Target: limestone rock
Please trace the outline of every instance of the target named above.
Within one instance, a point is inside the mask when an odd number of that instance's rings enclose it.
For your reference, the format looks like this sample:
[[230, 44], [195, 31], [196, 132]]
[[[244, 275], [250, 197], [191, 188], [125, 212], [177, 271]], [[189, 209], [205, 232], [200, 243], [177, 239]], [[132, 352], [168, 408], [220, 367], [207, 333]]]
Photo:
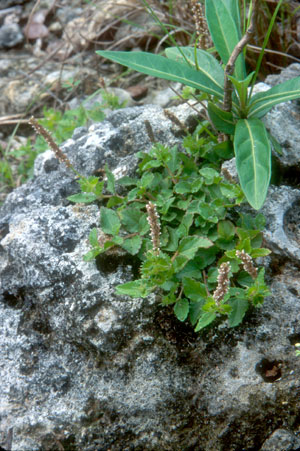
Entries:
[[[299, 279], [297, 267], [287, 257], [270, 281], [272, 293], [261, 309], [252, 313], [240, 327], [231, 329], [221, 324], [200, 335], [193, 332], [192, 328], [176, 320], [172, 311], [161, 307], [155, 295], [143, 300], [122, 298], [115, 293], [115, 285], [132, 279], [138, 270], [138, 263], [128, 255], [104, 256], [88, 263], [81, 258], [89, 248], [88, 235], [91, 228], [99, 225], [99, 208], [95, 205], [74, 205], [67, 200], [67, 196], [79, 190], [74, 175], [54, 158], [52, 151], [48, 150], [36, 159], [34, 179], [11, 193], [0, 211], [0, 371], [0, 439], [2, 448], [12, 439], [12, 451], [72, 449], [78, 451], [141, 449], [232, 451], [260, 449], [274, 430], [288, 424], [293, 428], [290, 418], [297, 418], [300, 405], [298, 373], [300, 369], [300, 361], [294, 356], [294, 345], [300, 338]], [[139, 150], [147, 151], [152, 144], [144, 122], [149, 121], [155, 140], [170, 146], [181, 143], [182, 130], [167, 117], [162, 109], [156, 106], [129, 108], [111, 113], [103, 123], [75, 130], [74, 137], [61, 146], [79, 172], [90, 175], [107, 163], [117, 176], [121, 173], [131, 174], [136, 168], [135, 153]], [[196, 117], [187, 106], [173, 107], [172, 111], [188, 128], [193, 126]], [[287, 198], [293, 202], [293, 192]], [[286, 212], [290, 205], [281, 206]]]

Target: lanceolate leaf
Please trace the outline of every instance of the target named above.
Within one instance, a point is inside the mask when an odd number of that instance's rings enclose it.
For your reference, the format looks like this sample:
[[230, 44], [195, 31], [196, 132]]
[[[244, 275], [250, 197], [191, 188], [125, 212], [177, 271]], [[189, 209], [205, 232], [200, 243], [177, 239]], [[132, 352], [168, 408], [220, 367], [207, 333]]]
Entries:
[[[226, 65], [232, 52], [239, 41], [241, 36], [240, 27], [238, 27], [232, 14], [232, 10], [229, 7], [232, 2], [228, 0], [205, 0], [205, 9], [208, 26], [214, 44], [224, 64]], [[242, 53], [237, 59], [234, 72], [239, 79], [244, 79], [246, 75], [244, 59]]]
[[280, 84], [273, 87], [267, 91], [261, 92], [254, 95], [251, 99], [250, 104], [250, 108], [248, 117], [261, 117], [265, 115], [274, 105], [279, 104], [286, 101], [296, 99], [300, 97], [300, 76]]
[[192, 47], [179, 47], [179, 49], [175, 47], [166, 48], [165, 52], [168, 58], [181, 63], [186, 63], [181, 53], [182, 52], [185, 56], [192, 66], [196, 67], [196, 62], [198, 67], [198, 71], [203, 73], [215, 83], [223, 90], [224, 84], [224, 72], [218, 61], [210, 54], [204, 50], [196, 49], [196, 58], [197, 60], [195, 63], [195, 49]]
[[216, 96], [221, 100], [223, 96], [223, 89], [208, 76], [202, 71], [198, 71], [188, 67], [186, 63], [181, 63], [165, 58], [161, 56], [144, 52], [126, 52], [104, 51], [97, 51], [98, 54], [130, 68], [148, 75], [172, 81], [178, 82], [191, 87], [195, 88], [212, 95]]
[[224, 0], [226, 5], [230, 12], [232, 17], [234, 20], [238, 33], [239, 38], [240, 40], [242, 36], [241, 29], [240, 15], [239, 2], [238, 0]]
[[224, 133], [229, 135], [233, 135], [235, 130], [235, 124], [233, 120], [233, 117], [231, 112], [226, 112], [210, 101], [208, 104], [208, 110], [209, 116], [213, 123], [217, 129], [218, 130]]
[[260, 120], [256, 119], [242, 119], [237, 122], [234, 139], [234, 146], [237, 170], [241, 186], [248, 201], [253, 208], [258, 209], [263, 205], [266, 196], [271, 174], [271, 151], [270, 144], [265, 126]]

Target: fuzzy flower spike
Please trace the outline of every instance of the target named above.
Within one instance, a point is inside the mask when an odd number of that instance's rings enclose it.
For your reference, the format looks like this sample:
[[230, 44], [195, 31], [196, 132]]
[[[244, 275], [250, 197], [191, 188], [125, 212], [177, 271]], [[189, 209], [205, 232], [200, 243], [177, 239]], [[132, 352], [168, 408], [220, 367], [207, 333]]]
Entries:
[[56, 144], [51, 135], [45, 128], [36, 121], [36, 120], [33, 116], [29, 119], [29, 123], [37, 133], [43, 137], [48, 144], [51, 149], [54, 153], [57, 159], [61, 162], [65, 163], [65, 165], [69, 168], [73, 170], [72, 164], [71, 163], [68, 158], [61, 150], [57, 144]]
[[223, 299], [229, 288], [229, 280], [230, 264], [227, 262], [220, 264], [217, 280], [217, 283], [218, 281], [217, 287], [213, 294], [213, 297], [217, 304], [219, 304], [222, 299]]
[[244, 270], [254, 279], [257, 277], [257, 270], [254, 266], [253, 261], [250, 255], [248, 254], [243, 250], [241, 251], [237, 250], [236, 252], [236, 256], [242, 260]]
[[156, 255], [158, 255], [160, 251], [160, 229], [159, 216], [157, 212], [156, 207], [152, 202], [148, 202], [146, 206], [148, 217], [147, 219], [150, 226], [150, 233], [153, 246], [153, 250]]

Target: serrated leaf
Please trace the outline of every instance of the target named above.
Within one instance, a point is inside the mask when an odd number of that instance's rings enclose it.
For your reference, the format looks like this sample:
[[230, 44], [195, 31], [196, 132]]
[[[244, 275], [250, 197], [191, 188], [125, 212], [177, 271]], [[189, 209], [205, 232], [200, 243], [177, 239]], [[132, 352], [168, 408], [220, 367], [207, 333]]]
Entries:
[[89, 241], [92, 246], [96, 248], [96, 247], [100, 247], [98, 241], [98, 233], [97, 228], [94, 228], [90, 231], [89, 236]]
[[131, 238], [128, 238], [124, 240], [121, 246], [123, 248], [132, 255], [136, 255], [139, 251], [141, 247], [142, 243], [142, 241], [141, 237], [137, 235]]
[[151, 288], [148, 286], [146, 281], [141, 279], [139, 279], [139, 280], [127, 282], [127, 283], [119, 285], [116, 286], [116, 290], [117, 294], [122, 295], [127, 295], [134, 298], [139, 297], [144, 298], [148, 296], [151, 292]]
[[139, 226], [140, 220], [142, 215], [146, 216], [140, 209], [133, 207], [127, 207], [120, 212], [121, 220], [122, 223], [128, 232], [132, 233], [136, 233], [139, 232]]
[[97, 201], [97, 196], [93, 193], [89, 193], [83, 192], [85, 193], [80, 193], [69, 196], [67, 199], [73, 202], [78, 203], [90, 203], [95, 201], [96, 199]]
[[251, 257], [253, 258], [264, 257], [270, 254], [272, 252], [268, 249], [264, 248], [255, 248], [251, 250]]
[[183, 217], [179, 226], [178, 227], [177, 232], [179, 237], [187, 236], [190, 228], [193, 223], [193, 214], [189, 213], [186, 213]]
[[129, 177], [130, 176], [124, 176], [118, 180], [118, 184], [122, 185], [123, 186], [128, 186], [137, 185], [137, 179]]
[[244, 318], [245, 314], [249, 307], [249, 302], [245, 299], [241, 298], [241, 299], [237, 298], [235, 299], [230, 299], [228, 302], [232, 309], [228, 317], [228, 322], [230, 327], [235, 327], [242, 322], [243, 318]]
[[218, 222], [217, 231], [218, 229], [218, 235], [220, 238], [228, 240], [234, 237], [235, 233], [235, 227], [233, 223], [231, 221], [227, 220], [222, 220]]
[[216, 317], [216, 313], [214, 312], [205, 312], [199, 319], [195, 329], [195, 332], [197, 332], [206, 327], [214, 321]]
[[101, 251], [100, 248], [98, 249], [93, 249], [89, 251], [83, 256], [83, 260], [86, 262], [88, 262], [92, 260], [96, 257], [98, 256]]
[[189, 311], [189, 303], [187, 299], [183, 298], [176, 302], [176, 303], [174, 306], [174, 312], [178, 320], [182, 322], [187, 318]]
[[213, 245], [212, 241], [211, 241], [205, 237], [202, 237], [194, 235], [195, 236], [184, 237], [180, 242], [178, 248], [178, 254], [187, 258], [190, 259], [194, 258], [195, 255], [199, 248], [208, 248], [212, 246]]
[[252, 207], [258, 210], [264, 203], [269, 185], [271, 174], [271, 149], [270, 144], [264, 124], [258, 119], [242, 119], [237, 122], [234, 138], [234, 147], [236, 158], [236, 162], [237, 170], [241, 186], [248, 201]]
[[107, 179], [107, 189], [110, 193], [115, 194], [115, 178], [113, 174], [109, 169], [107, 163], [105, 166], [105, 172]]
[[107, 204], [107, 208], [111, 208], [117, 205], [119, 205], [123, 203], [124, 201], [125, 200], [117, 196], [111, 196], [108, 201]]
[[181, 83], [185, 85], [190, 86], [217, 97], [217, 98], [222, 99], [223, 95], [223, 89], [214, 81], [212, 76], [200, 70], [198, 71], [191, 68], [185, 64], [170, 60], [159, 55], [143, 52], [127, 52], [105, 51], [97, 51], [96, 53], [103, 57], [104, 57], [142, 73], [152, 76]]
[[177, 273], [181, 271], [185, 266], [189, 260], [189, 258], [183, 255], [179, 255], [174, 259], [173, 264], [174, 272]]
[[203, 167], [205, 168], [201, 168], [199, 172], [201, 176], [205, 178], [205, 184], [212, 184], [216, 182], [220, 178], [220, 174], [214, 169], [209, 167]]
[[185, 181], [181, 181], [177, 183], [176, 184], [174, 188], [174, 192], [178, 193], [179, 194], [185, 194], [191, 192], [191, 184], [189, 182]]
[[112, 235], [117, 235], [120, 229], [121, 225], [120, 219], [115, 211], [105, 207], [101, 207], [100, 212], [100, 225], [104, 233], [106, 233]]
[[171, 252], [175, 252], [177, 250], [179, 237], [176, 229], [167, 226], [167, 228], [169, 236], [169, 240], [167, 244], [164, 248], [164, 250]]
[[192, 302], [190, 303], [189, 316], [190, 321], [192, 325], [193, 327], [199, 319], [203, 314], [203, 312], [202, 308], [205, 302], [204, 298], [197, 302]]
[[188, 277], [184, 277], [183, 280], [183, 286], [184, 292], [187, 297], [193, 301], [197, 301], [198, 302], [203, 299], [207, 297], [207, 294], [206, 289], [204, 284], [200, 282]]

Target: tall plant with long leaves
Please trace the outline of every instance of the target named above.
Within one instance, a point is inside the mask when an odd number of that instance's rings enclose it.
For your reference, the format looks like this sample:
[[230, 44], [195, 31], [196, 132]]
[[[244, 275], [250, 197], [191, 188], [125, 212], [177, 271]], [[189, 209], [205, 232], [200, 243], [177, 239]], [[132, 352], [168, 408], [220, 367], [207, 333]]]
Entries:
[[[211, 97], [208, 103], [208, 113], [212, 122], [219, 131], [232, 137], [236, 160], [236, 166], [241, 186], [249, 203], [253, 208], [258, 209], [262, 207], [266, 197], [271, 175], [271, 146], [272, 138], [268, 133], [261, 119], [274, 105], [300, 97], [300, 76], [273, 87], [267, 91], [253, 94], [253, 89], [263, 54], [262, 50], [256, 70], [247, 76], [245, 60], [245, 48], [255, 28], [255, 13], [258, 11], [260, 0], [253, 0], [252, 16], [247, 29], [243, 36], [241, 30], [239, 0], [205, 0], [205, 13], [208, 26], [214, 45], [223, 65], [212, 54], [198, 48], [174, 46], [165, 50], [166, 58], [160, 55], [142, 52], [97, 51], [98, 54], [130, 68], [149, 75], [181, 83], [206, 93]], [[263, 48], [265, 47], [282, 0], [280, 0], [275, 11], [269, 26]]]

